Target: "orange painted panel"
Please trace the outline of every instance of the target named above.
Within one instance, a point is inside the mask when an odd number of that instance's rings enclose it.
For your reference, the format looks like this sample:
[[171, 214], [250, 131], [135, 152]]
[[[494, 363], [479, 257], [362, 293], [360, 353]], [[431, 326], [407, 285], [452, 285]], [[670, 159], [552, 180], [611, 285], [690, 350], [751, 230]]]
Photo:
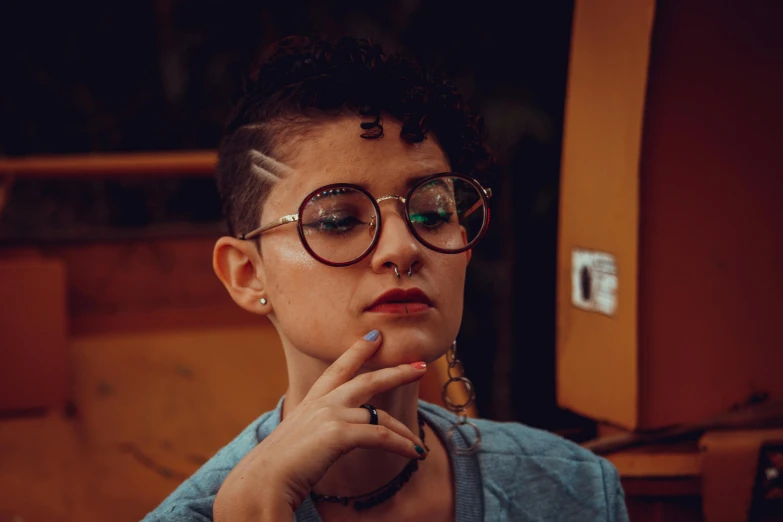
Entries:
[[[653, 0], [590, 0], [576, 3], [573, 25], [561, 179], [557, 306], [557, 392], [560, 405], [585, 415], [631, 428], [636, 425], [638, 400], [637, 307], [636, 295], [638, 224], [638, 170], [651, 29], [655, 4]], [[571, 254], [577, 248], [604, 251], [616, 256], [619, 281], [617, 310], [612, 317], [576, 309], [571, 302]]]

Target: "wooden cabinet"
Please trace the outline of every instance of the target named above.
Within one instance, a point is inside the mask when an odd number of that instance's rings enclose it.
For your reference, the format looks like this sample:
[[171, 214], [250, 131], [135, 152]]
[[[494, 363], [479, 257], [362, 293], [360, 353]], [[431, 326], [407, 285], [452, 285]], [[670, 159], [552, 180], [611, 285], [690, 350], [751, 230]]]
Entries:
[[[783, 35], [778, 28], [782, 7], [773, 3], [599, 0], [576, 2], [567, 104], [562, 180], [558, 275], [558, 398], [562, 406], [627, 429], [646, 429], [705, 420], [749, 400], [783, 399], [783, 174], [781, 122], [783, 118]], [[618, 277], [616, 312], [612, 316], [582, 310], [572, 305], [572, 250], [580, 247], [614, 255]]]

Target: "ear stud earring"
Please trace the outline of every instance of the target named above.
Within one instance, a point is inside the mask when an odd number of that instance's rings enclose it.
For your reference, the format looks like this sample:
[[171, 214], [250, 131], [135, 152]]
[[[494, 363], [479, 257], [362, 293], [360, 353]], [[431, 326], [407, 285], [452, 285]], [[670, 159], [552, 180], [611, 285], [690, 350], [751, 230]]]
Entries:
[[266, 298], [261, 298], [259, 301], [261, 305], [266, 305], [268, 302]]

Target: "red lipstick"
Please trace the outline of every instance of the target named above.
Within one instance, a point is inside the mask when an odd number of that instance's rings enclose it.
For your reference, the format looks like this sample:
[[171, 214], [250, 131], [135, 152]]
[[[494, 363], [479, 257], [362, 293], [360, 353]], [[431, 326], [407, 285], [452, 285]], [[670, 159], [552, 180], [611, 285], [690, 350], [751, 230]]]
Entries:
[[398, 314], [411, 314], [424, 312], [428, 310], [432, 307], [432, 303], [426, 294], [421, 290], [417, 288], [405, 289], [394, 289], [386, 292], [376, 299], [367, 309], [368, 312]]

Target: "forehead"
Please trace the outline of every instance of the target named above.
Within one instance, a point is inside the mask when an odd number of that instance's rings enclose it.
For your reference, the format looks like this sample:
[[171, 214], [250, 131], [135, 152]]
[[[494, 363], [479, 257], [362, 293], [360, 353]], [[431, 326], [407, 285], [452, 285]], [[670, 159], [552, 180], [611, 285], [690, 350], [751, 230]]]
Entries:
[[386, 117], [383, 122], [384, 137], [376, 139], [365, 139], [360, 136], [364, 131], [360, 127], [362, 120], [357, 117], [343, 117], [321, 123], [310, 133], [293, 144], [285, 151], [286, 163], [294, 171], [284, 179], [279, 188], [288, 193], [295, 193], [301, 197], [324, 185], [343, 182], [361, 185], [377, 196], [403, 192], [411, 180], [430, 174], [450, 171], [450, 167], [445, 154], [434, 137], [430, 135], [421, 143], [409, 144], [400, 137], [401, 125], [395, 120]]

